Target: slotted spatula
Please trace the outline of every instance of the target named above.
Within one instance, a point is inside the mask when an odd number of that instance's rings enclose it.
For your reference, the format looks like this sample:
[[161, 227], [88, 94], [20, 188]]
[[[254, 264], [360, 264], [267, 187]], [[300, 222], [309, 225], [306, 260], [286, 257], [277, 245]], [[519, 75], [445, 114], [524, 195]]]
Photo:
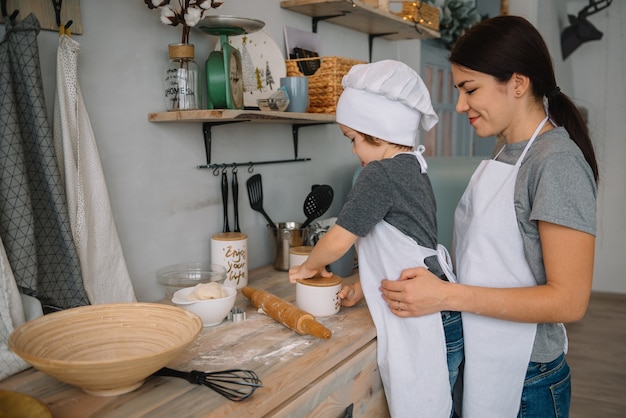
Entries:
[[248, 179], [246, 183], [250, 205], [252, 209], [259, 212], [263, 215], [270, 226], [275, 229], [276, 225], [265, 211], [263, 208], [263, 200], [262, 179], [260, 174], [255, 174]]
[[307, 219], [301, 226], [301, 228], [305, 228], [315, 219], [320, 217], [328, 210], [332, 203], [334, 194], [332, 187], [328, 185], [318, 185], [320, 186], [315, 186], [306, 198], [303, 207], [304, 213]]

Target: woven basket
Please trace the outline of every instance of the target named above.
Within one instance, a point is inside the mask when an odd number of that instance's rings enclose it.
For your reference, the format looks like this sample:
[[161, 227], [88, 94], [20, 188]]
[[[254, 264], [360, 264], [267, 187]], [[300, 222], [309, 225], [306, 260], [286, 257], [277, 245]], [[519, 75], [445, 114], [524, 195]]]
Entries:
[[440, 20], [440, 12], [439, 8], [419, 1], [404, 1], [400, 2], [396, 1], [391, 1], [391, 3], [402, 3], [402, 10], [399, 12], [391, 12], [405, 20], [420, 24], [434, 30], [439, 30]]
[[362, 61], [334, 56], [324, 57], [293, 59], [286, 61], [287, 76], [304, 76], [298, 67], [298, 63], [304, 61], [321, 60], [320, 66], [313, 75], [307, 76], [309, 81], [309, 106], [306, 112], [315, 113], [334, 114], [336, 110], [337, 101], [343, 90], [341, 82], [343, 77], [350, 69], [353, 65], [366, 63]]

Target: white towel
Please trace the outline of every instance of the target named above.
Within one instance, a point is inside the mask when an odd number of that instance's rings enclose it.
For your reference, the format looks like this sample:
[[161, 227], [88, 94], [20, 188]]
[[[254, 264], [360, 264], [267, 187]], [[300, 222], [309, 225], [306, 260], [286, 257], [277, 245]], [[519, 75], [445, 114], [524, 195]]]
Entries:
[[19, 291], [1, 239], [0, 240], [0, 380], [12, 375], [29, 367], [29, 365], [15, 354], [8, 348], [7, 341], [11, 333], [26, 320]]
[[57, 157], [65, 185], [72, 232], [80, 261], [85, 289], [91, 304], [127, 302], [134, 302], [136, 299], [125, 261], [111, 209], [105, 180], [94, 135], [80, 89], [77, 76], [77, 57], [80, 44], [66, 35], [60, 35], [57, 57], [57, 80], [54, 115], [54, 138]]

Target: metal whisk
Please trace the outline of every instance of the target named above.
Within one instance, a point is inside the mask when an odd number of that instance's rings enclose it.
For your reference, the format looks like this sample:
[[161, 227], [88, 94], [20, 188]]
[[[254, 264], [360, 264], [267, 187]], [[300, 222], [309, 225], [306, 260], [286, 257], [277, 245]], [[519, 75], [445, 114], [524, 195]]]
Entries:
[[252, 395], [257, 388], [262, 387], [262, 383], [256, 373], [250, 370], [232, 369], [214, 372], [205, 372], [193, 370], [188, 372], [176, 370], [165, 367], [152, 374], [155, 376], [161, 376], [176, 377], [185, 379], [191, 383], [207, 386], [228, 399], [232, 401], [241, 401], [246, 399]]

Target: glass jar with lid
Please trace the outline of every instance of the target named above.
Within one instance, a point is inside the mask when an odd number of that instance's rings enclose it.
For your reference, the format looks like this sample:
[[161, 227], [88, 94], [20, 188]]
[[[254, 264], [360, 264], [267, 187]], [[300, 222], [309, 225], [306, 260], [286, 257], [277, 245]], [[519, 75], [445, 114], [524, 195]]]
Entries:
[[164, 82], [164, 92], [166, 107], [167, 111], [187, 110], [191, 110], [200, 108], [199, 86], [199, 69], [198, 65], [194, 59], [194, 45], [181, 43], [179, 44], [169, 44], [168, 49], [169, 61], [165, 69]]

